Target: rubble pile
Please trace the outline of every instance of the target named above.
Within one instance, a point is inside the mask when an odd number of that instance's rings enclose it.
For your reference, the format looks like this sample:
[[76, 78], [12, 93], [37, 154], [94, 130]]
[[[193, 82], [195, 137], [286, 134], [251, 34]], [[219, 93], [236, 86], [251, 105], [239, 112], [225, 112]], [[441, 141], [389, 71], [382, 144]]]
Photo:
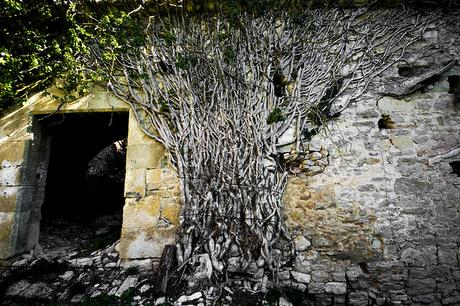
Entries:
[[181, 279], [178, 272], [171, 277], [167, 294], [155, 292], [155, 285], [159, 280], [155, 269], [157, 263], [150, 259], [123, 261], [116, 250], [118, 241], [113, 239], [119, 234], [113, 229], [117, 224], [115, 218], [105, 218], [85, 227], [80, 224], [62, 220], [54, 220], [43, 225], [40, 241], [40, 247], [31, 252], [0, 263], [0, 299], [3, 305], [159, 305], [210, 305], [217, 300], [223, 305], [269, 305], [275, 300], [287, 306], [291, 305], [284, 297], [270, 292], [261, 293], [245, 287], [244, 280], [236, 280], [220, 288], [211, 286], [195, 288], [195, 292], [188, 291], [187, 279]]

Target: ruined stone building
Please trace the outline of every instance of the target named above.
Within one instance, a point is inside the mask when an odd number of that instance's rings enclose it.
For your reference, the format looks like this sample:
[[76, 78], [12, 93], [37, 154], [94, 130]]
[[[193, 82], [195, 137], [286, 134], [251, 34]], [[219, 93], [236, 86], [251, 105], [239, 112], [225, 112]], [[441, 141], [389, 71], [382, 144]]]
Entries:
[[[457, 57], [447, 69], [426, 79], [422, 85], [404, 97], [366, 95], [350, 105], [309, 142], [309, 157], [314, 168], [307, 174], [291, 174], [284, 198], [285, 219], [295, 238], [296, 260], [291, 271], [280, 275], [280, 280], [290, 283], [311, 295], [363, 305], [369, 302], [401, 304], [460, 304], [460, 70]], [[26, 104], [11, 111], [0, 119], [0, 258], [4, 259], [33, 250], [38, 246], [41, 233], [42, 206], [46, 199], [54, 199], [54, 204], [48, 207], [86, 216], [99, 209], [105, 197], [89, 194], [97, 199], [86, 206], [74, 200], [78, 196], [72, 185], [79, 185], [71, 178], [99, 152], [117, 141], [127, 138], [124, 184], [118, 191], [121, 199], [122, 223], [117, 251], [124, 260], [159, 259], [166, 244], [174, 244], [179, 225], [180, 197], [176, 172], [169, 165], [163, 147], [141, 131], [129, 107], [99, 87], [94, 87], [88, 96], [62, 106], [49, 95], [35, 94]], [[392, 67], [389, 73], [395, 76], [413, 73], [408, 67]], [[437, 28], [425, 33], [427, 39], [437, 39]], [[431, 63], [412, 63], [428, 69]]]

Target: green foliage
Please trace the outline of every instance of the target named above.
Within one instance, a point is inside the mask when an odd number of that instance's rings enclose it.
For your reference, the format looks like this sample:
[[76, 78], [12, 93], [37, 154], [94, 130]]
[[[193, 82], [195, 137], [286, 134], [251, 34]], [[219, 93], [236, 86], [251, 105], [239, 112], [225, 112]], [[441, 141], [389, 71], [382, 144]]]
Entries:
[[132, 287], [128, 289], [121, 295], [120, 300], [121, 304], [124, 305], [130, 305], [133, 300], [134, 296], [135, 296], [136, 290], [136, 289]]
[[16, 0], [4, 0], [0, 8], [0, 111], [10, 106], [24, 101], [32, 93], [49, 88], [53, 84], [64, 92], [64, 96], [60, 100], [65, 102], [87, 93], [89, 81], [94, 81], [98, 82], [107, 80], [100, 70], [93, 67], [83, 60], [90, 51], [89, 45], [97, 43], [101, 51], [101, 59], [107, 63], [115, 60], [120, 52], [126, 52], [144, 44], [143, 23], [137, 20], [131, 15], [117, 9], [105, 7], [99, 10], [95, 9], [93, 1], [52, 1], [30, 0], [26, 1]]
[[81, 302], [81, 306], [89, 306], [112, 305], [131, 305], [131, 304], [136, 293], [136, 288], [129, 288], [118, 298], [116, 296], [103, 293], [97, 296], [93, 297], [85, 297]]
[[86, 297], [81, 301], [81, 305], [84, 306], [91, 306], [110, 305], [116, 305], [118, 304], [117, 297], [112, 295], [109, 295], [104, 293], [94, 297]]
[[179, 53], [177, 57], [176, 64], [177, 67], [181, 69], [186, 69], [194, 66], [198, 64], [198, 59], [195, 55], [191, 54], [185, 54]]
[[162, 34], [162, 37], [164, 41], [167, 45], [171, 45], [175, 43], [176, 41], [176, 37], [174, 33], [167, 31]]
[[165, 114], [170, 112], [170, 111], [167, 101], [166, 101], [162, 98], [159, 99], [160, 108], [160, 112]]
[[17, 0], [5, 0], [0, 8], [0, 110], [15, 103], [22, 102], [30, 91], [40, 90], [51, 85], [53, 73], [62, 70], [64, 66], [74, 66], [73, 55], [76, 50], [72, 48], [70, 26], [66, 19], [66, 7], [56, 5], [50, 1], [31, 0], [26, 2]]
[[90, 240], [82, 246], [83, 253], [88, 253], [88, 254], [92, 252], [108, 246], [109, 245], [115, 242], [119, 237], [119, 230], [118, 232], [116, 228], [110, 228], [110, 229], [107, 233], [95, 236]]
[[125, 274], [128, 276], [132, 275], [136, 275], [139, 274], [139, 270], [138, 267], [134, 266], [127, 268]]
[[267, 118], [267, 124], [271, 125], [282, 121], [286, 118], [285, 117], [281, 109], [277, 108], [274, 108], [270, 113]]
[[[3, 0], [0, 6], [0, 112], [7, 107], [24, 101], [32, 93], [46, 89], [54, 84], [65, 93], [61, 101], [65, 102], [87, 93], [89, 82], [105, 82], [109, 79], [103, 72], [123, 53], [137, 51], [145, 42], [144, 30], [148, 21], [143, 12], [158, 14], [180, 12], [177, 7], [171, 11], [164, 11], [167, 5], [160, 7], [155, 1], [143, 3], [144, 9], [126, 14], [135, 8], [128, 2], [118, 5], [106, 1], [80, 0], [71, 1], [13, 0]], [[322, 6], [340, 5], [345, 1], [325, 0], [226, 0], [221, 1], [199, 0], [187, 0], [183, 6], [187, 13], [213, 13], [220, 12], [227, 16], [228, 21], [235, 26], [242, 26], [239, 19], [241, 12], [245, 11], [255, 15], [265, 14], [269, 10], [288, 10], [294, 24], [302, 25], [305, 18], [300, 12], [306, 8]], [[187, 69], [197, 64], [199, 59], [195, 56], [186, 54], [178, 54], [176, 64], [179, 69]], [[100, 63], [85, 61], [90, 51], [90, 45], [98, 44]], [[162, 42], [168, 45], [176, 44], [176, 34], [172, 32], [163, 32]], [[230, 62], [235, 59], [235, 50], [227, 49], [224, 54], [224, 60]], [[228, 34], [222, 32], [218, 38], [223, 44], [228, 38]]]
[[273, 305], [278, 305], [279, 300], [282, 295], [282, 293], [279, 289], [275, 288], [274, 289], [270, 289], [266, 294], [264, 298], [264, 299], [270, 306]]
[[230, 62], [236, 60], [236, 53], [234, 49], [230, 47], [227, 47], [224, 51], [224, 52], [223, 56], [225, 61]]

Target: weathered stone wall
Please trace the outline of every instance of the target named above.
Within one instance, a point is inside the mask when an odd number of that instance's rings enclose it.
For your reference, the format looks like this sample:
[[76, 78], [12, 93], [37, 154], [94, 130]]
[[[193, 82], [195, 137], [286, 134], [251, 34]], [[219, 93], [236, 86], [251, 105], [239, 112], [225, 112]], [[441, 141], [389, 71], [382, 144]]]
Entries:
[[[41, 206], [44, 200], [49, 153], [50, 139], [41, 134], [40, 125], [34, 122], [34, 114], [50, 114], [57, 111], [65, 113], [76, 112], [98, 112], [129, 111], [128, 106], [123, 102], [112, 97], [103, 88], [93, 87], [90, 95], [60, 107], [60, 103], [49, 96], [38, 94], [31, 98], [26, 104], [11, 111], [0, 120], [0, 260], [29, 251], [37, 246], [40, 230]], [[164, 149], [161, 145], [145, 136], [138, 128], [135, 118], [130, 114], [129, 122], [127, 154], [127, 165], [125, 185], [126, 204], [124, 208], [123, 228], [120, 239], [119, 250], [121, 258], [136, 258], [159, 257], [165, 244], [174, 242], [179, 210], [177, 191], [177, 179], [173, 171], [167, 166]], [[51, 90], [54, 95], [60, 92]]]
[[118, 249], [122, 258], [139, 258], [154, 257], [159, 258], [166, 244], [174, 244], [175, 240], [180, 210], [178, 180], [176, 172], [168, 164], [164, 148], [162, 145], [145, 135], [139, 127], [131, 112], [129, 123], [125, 188], [126, 203], [123, 214], [122, 237]]
[[[296, 258], [291, 270], [278, 275], [281, 285], [289, 285], [307, 293], [318, 304], [348, 304], [353, 305], [380, 304], [460, 304], [460, 178], [448, 163], [460, 160], [460, 154], [454, 154], [438, 161], [433, 158], [460, 147], [460, 100], [450, 91], [449, 76], [460, 76], [460, 68], [455, 66], [417, 91], [401, 99], [369, 94], [354, 102], [309, 142], [311, 157], [304, 166], [310, 170], [291, 175], [284, 198], [286, 222], [295, 236]], [[163, 147], [142, 133], [134, 117], [130, 114], [128, 138], [125, 190], [126, 204], [124, 208], [122, 233], [118, 250], [122, 258], [160, 257], [164, 245], [175, 241], [180, 209], [177, 173], [168, 165]], [[58, 104], [49, 98], [37, 96], [27, 105], [0, 119], [0, 259], [32, 249], [37, 241], [40, 216], [38, 204], [42, 202], [46, 173], [46, 164], [35, 163], [29, 153], [41, 145], [37, 142], [39, 131], [33, 131], [31, 115], [35, 113], [49, 113], [57, 110]], [[66, 106], [61, 111], [109, 111], [113, 109], [127, 109], [126, 105], [98, 90], [92, 96]], [[383, 115], [388, 115], [394, 123], [395, 129], [378, 128]], [[426, 40], [436, 40], [439, 32], [432, 30], [427, 32]], [[388, 76], [398, 76], [398, 69], [394, 66]]]
[[[460, 304], [460, 177], [454, 173], [448, 162], [460, 159], [459, 153], [433, 164], [427, 162], [435, 156], [449, 152], [460, 146], [460, 103], [449, 89], [448, 76], [459, 74], [458, 67], [452, 69], [421, 91], [416, 92], [403, 99], [385, 98], [370, 95], [350, 105], [339, 118], [312, 139], [311, 146], [318, 151], [323, 147], [329, 151], [329, 164], [322, 173], [313, 176], [299, 175], [291, 177], [285, 197], [287, 222], [296, 234], [297, 256], [290, 280], [317, 298], [323, 304], [347, 302], [352, 305], [364, 305], [368, 303], [415, 304]], [[379, 129], [378, 125], [381, 115], [389, 115], [396, 125], [396, 129]]]

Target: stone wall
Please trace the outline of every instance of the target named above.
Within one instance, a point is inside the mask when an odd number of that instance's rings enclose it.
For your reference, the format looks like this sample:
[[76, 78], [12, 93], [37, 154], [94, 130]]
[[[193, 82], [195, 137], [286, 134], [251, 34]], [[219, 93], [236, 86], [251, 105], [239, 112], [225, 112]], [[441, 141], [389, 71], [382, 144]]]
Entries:
[[[296, 254], [291, 270], [279, 275], [280, 285], [298, 288], [318, 304], [356, 305], [377, 304], [460, 304], [460, 178], [449, 163], [460, 160], [460, 126], [460, 100], [451, 90], [450, 77], [460, 75], [460, 68], [455, 66], [437, 78], [432, 79], [419, 90], [401, 99], [369, 93], [353, 103], [309, 141], [309, 163], [304, 164], [308, 171], [291, 175], [284, 198], [286, 221], [295, 238]], [[40, 211], [46, 176], [46, 163], [34, 161], [34, 152], [41, 145], [36, 141], [45, 141], [33, 127], [33, 114], [50, 113], [58, 109], [57, 101], [38, 95], [27, 104], [0, 119], [0, 259], [32, 249], [36, 245], [39, 231]], [[118, 250], [122, 259], [159, 258], [164, 245], [175, 242], [180, 210], [177, 173], [169, 166], [163, 147], [143, 134], [130, 113], [125, 188], [126, 203], [124, 207], [122, 232]], [[63, 112], [128, 110], [126, 105], [95, 88], [92, 95], [61, 108]], [[398, 68], [392, 67], [387, 76], [398, 76]], [[437, 39], [433, 29], [426, 39]], [[390, 122], [386, 129], [380, 122], [384, 119]]]
[[160, 258], [164, 245], [174, 243], [179, 219], [180, 205], [179, 201], [180, 197], [178, 180], [176, 172], [169, 166], [163, 146], [144, 134], [139, 127], [131, 112], [129, 124], [125, 188], [126, 203], [124, 207], [123, 218], [122, 237], [118, 249], [122, 258], [142, 258], [151, 257]]
[[[40, 231], [41, 209], [44, 200], [49, 153], [50, 139], [41, 133], [41, 129], [34, 116], [42, 114], [82, 112], [96, 112], [129, 111], [128, 106], [123, 102], [112, 97], [102, 88], [94, 87], [89, 95], [63, 106], [49, 95], [38, 94], [34, 96], [25, 104], [9, 112], [0, 119], [0, 260], [32, 250], [37, 246]], [[126, 259], [159, 257], [165, 244], [174, 243], [179, 211], [177, 184], [177, 179], [173, 171], [168, 167], [163, 146], [143, 135], [137, 125], [135, 118], [130, 113], [128, 131], [127, 164], [125, 187], [126, 204], [124, 208], [123, 226], [119, 247], [120, 257]], [[59, 95], [58, 91], [51, 89], [51, 93]]]
[[[460, 150], [455, 151], [460, 145], [460, 102], [453, 93], [449, 93], [449, 76], [459, 74], [458, 66], [447, 72], [425, 88], [402, 99], [369, 95], [351, 105], [334, 121], [311, 141], [312, 147], [327, 149], [329, 153], [329, 164], [322, 173], [312, 176], [299, 174], [290, 178], [285, 198], [286, 221], [296, 235], [297, 256], [290, 280], [315, 297], [320, 304], [337, 304], [364, 305], [368, 303], [415, 304], [460, 304], [460, 178], [448, 163], [460, 159]], [[379, 129], [379, 123], [383, 115], [387, 115], [395, 124], [395, 129]], [[440, 160], [432, 157], [439, 155], [450, 156]], [[298, 283], [299, 271], [303, 277]]]

